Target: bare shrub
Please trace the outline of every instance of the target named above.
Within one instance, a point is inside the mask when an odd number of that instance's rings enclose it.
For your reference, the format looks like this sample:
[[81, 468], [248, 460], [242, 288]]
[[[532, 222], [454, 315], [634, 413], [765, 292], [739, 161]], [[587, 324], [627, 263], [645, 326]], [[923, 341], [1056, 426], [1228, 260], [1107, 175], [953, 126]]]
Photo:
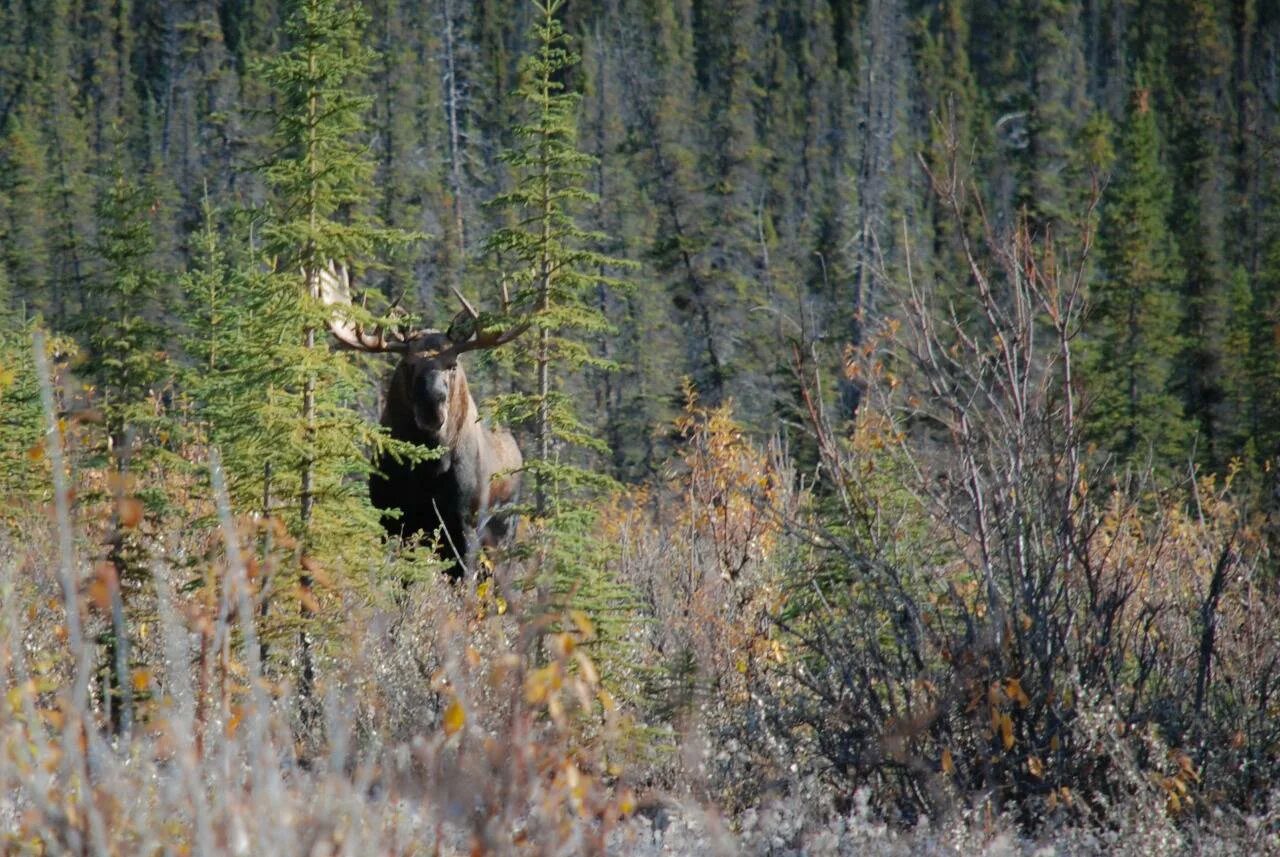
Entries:
[[1068, 253], [1021, 222], [1005, 235], [984, 223], [981, 244], [970, 244], [964, 225], [974, 218], [963, 184], [936, 181], [942, 201], [953, 209], [970, 276], [965, 293], [946, 296], [904, 271], [899, 317], [884, 328], [881, 339], [848, 356], [848, 372], [868, 390], [857, 422], [847, 433], [813, 410], [811, 420], [824, 476], [819, 514], [789, 521], [789, 534], [808, 559], [790, 581], [789, 606], [778, 618], [800, 650], [771, 706], [798, 752], [816, 754], [837, 791], [867, 785], [879, 810], [909, 822], [982, 796], [997, 808], [1012, 806], [1030, 830], [1058, 819], [1108, 825], [1133, 807], [1163, 807], [1172, 818], [1220, 807], [1252, 808], [1274, 777], [1278, 759], [1268, 713], [1277, 690], [1276, 591], [1262, 565], [1268, 548], [1226, 483], [1203, 478], [1161, 489], [1149, 476], [1109, 479], [1108, 464], [1082, 443], [1083, 415], [1071, 357], [1082, 317], [1090, 232]]

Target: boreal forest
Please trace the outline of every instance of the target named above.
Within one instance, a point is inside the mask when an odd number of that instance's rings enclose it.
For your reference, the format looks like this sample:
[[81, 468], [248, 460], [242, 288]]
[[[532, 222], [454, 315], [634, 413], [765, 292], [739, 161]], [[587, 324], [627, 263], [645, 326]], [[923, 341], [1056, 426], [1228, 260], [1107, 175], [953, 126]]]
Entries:
[[0, 0], [0, 853], [18, 855], [726, 854], [1280, 854], [1280, 445], [1280, 1], [1224, 0]]

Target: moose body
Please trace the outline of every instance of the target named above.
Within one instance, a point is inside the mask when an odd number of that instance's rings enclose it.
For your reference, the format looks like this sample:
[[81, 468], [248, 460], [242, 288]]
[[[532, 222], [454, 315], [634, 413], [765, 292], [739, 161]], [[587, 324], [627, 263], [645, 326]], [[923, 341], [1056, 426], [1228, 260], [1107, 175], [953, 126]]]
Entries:
[[313, 273], [312, 294], [336, 310], [329, 329], [339, 343], [353, 350], [401, 355], [390, 382], [381, 421], [394, 439], [435, 450], [435, 457], [412, 463], [387, 454], [379, 455], [369, 484], [372, 504], [384, 512], [383, 523], [389, 534], [410, 538], [420, 534], [436, 542], [440, 557], [453, 562], [447, 573], [456, 580], [472, 562], [479, 545], [495, 546], [507, 536], [515, 524], [509, 508], [518, 498], [522, 458], [511, 432], [491, 429], [482, 422], [457, 356], [471, 350], [498, 347], [528, 329], [527, 321], [503, 332], [481, 332], [481, 316], [459, 295], [466, 312], [455, 320], [447, 333], [431, 330], [388, 332], [379, 327], [371, 332], [344, 315], [352, 307], [350, 275], [343, 266], [332, 264]]
[[463, 368], [449, 351], [446, 335], [431, 333], [421, 338], [413, 351], [407, 352], [393, 373], [381, 422], [395, 439], [436, 450], [439, 456], [414, 463], [383, 454], [375, 463], [376, 471], [370, 480], [370, 496], [375, 507], [389, 513], [382, 520], [389, 534], [411, 537], [419, 533], [438, 539], [441, 556], [455, 561], [448, 573], [457, 578], [474, 556], [477, 544], [496, 545], [508, 534], [512, 521], [506, 508], [517, 499], [522, 458], [510, 431], [492, 429], [482, 423]]

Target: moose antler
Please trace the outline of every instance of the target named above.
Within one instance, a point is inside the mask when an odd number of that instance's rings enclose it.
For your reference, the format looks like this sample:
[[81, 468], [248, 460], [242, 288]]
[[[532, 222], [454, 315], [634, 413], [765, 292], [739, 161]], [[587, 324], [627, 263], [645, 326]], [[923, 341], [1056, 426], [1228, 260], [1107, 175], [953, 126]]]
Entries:
[[324, 305], [336, 308], [329, 321], [329, 329], [336, 340], [345, 348], [373, 353], [388, 352], [399, 353], [409, 351], [413, 340], [430, 332], [425, 330], [413, 331], [405, 329], [390, 332], [382, 325], [376, 325], [372, 331], [367, 330], [364, 325], [356, 322], [342, 312], [343, 307], [353, 307], [349, 269], [331, 260], [328, 265], [317, 272], [318, 282], [318, 296]]
[[[372, 332], [342, 313], [343, 307], [353, 307], [350, 275], [347, 268], [331, 260], [327, 266], [318, 271], [318, 296], [324, 304], [336, 308], [329, 322], [330, 332], [344, 348], [373, 353], [405, 353], [413, 350], [416, 342], [438, 331], [430, 329], [402, 329], [389, 331], [382, 325], [375, 326]], [[437, 353], [456, 355], [475, 350], [495, 348], [513, 340], [530, 327], [530, 320], [526, 318], [518, 324], [505, 330], [485, 332], [481, 328], [481, 317], [474, 306], [454, 287], [453, 292], [463, 306], [463, 311], [456, 316], [446, 335], [451, 344]]]
[[515, 325], [504, 330], [485, 332], [481, 329], [482, 318], [475, 308], [455, 286], [450, 288], [463, 306], [463, 311], [456, 316], [448, 329], [447, 336], [452, 344], [443, 353], [457, 355], [475, 350], [495, 348], [513, 340], [522, 334], [530, 327], [531, 322], [527, 317]]

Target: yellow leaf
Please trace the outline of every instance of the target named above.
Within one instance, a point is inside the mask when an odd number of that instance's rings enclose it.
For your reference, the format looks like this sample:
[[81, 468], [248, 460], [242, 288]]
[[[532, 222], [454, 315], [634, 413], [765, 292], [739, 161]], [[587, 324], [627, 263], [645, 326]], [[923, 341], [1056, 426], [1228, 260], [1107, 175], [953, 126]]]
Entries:
[[570, 632], [566, 631], [552, 636], [548, 639], [548, 646], [554, 656], [558, 659], [565, 658], [571, 655], [574, 651], [576, 647], [576, 640]]
[[124, 497], [119, 500], [118, 509], [118, 519], [121, 526], [127, 529], [134, 529], [141, 523], [143, 516], [143, 505], [138, 499], [130, 497]]
[[225, 734], [227, 738], [233, 737], [244, 716], [244, 710], [242, 706], [232, 706], [231, 711], [231, 718], [227, 723], [225, 729]]
[[132, 684], [135, 692], [140, 692], [144, 691], [148, 688], [150, 681], [150, 673], [146, 670], [135, 670], [132, 675]]
[[479, 600], [483, 601], [488, 597], [492, 589], [492, 580], [486, 579], [478, 585], [476, 593]]
[[1027, 761], [1028, 769], [1031, 774], [1037, 778], [1043, 778], [1044, 769], [1042, 761], [1037, 756], [1030, 756]]
[[110, 562], [102, 561], [95, 566], [94, 578], [89, 585], [88, 592], [91, 601], [99, 610], [106, 611], [110, 609], [112, 588], [117, 584], [117, 575], [114, 567]]
[[537, 705], [547, 700], [553, 690], [559, 690], [560, 684], [559, 663], [553, 663], [535, 670], [526, 677], [524, 691], [526, 703], [530, 705]]
[[619, 796], [618, 807], [620, 813], [625, 816], [633, 814], [636, 809], [636, 798], [633, 790], [629, 788], [624, 788]]
[[1003, 746], [1006, 751], [1011, 750], [1014, 744], [1013, 727], [1011, 716], [1007, 714], [1001, 714], [999, 725]]
[[1175, 759], [1181, 771], [1187, 775], [1192, 781], [1199, 782], [1200, 778], [1190, 757], [1183, 752], [1177, 751], [1175, 755]]
[[1004, 693], [1012, 700], [1016, 702], [1020, 708], [1026, 708], [1030, 703], [1029, 698], [1021, 687], [1019, 678], [1012, 678], [1005, 681]]
[[296, 593], [300, 603], [306, 611], [313, 614], [319, 612], [320, 606], [310, 587], [299, 585], [296, 589]]
[[581, 675], [590, 685], [595, 685], [599, 683], [599, 677], [592, 661], [583, 650], [578, 650], [575, 654], [575, 660], [577, 661]]
[[566, 722], [564, 707], [558, 695], [553, 695], [548, 698], [547, 703], [547, 710], [548, 714], [556, 725], [563, 727]]
[[495, 598], [496, 609], [497, 615], [504, 615], [507, 611], [508, 605], [505, 599], [500, 596]]
[[570, 617], [579, 631], [585, 639], [592, 639], [595, 635], [595, 631], [594, 626], [587, 614], [581, 610], [570, 610]]
[[466, 719], [465, 711], [460, 701], [455, 698], [446, 709], [443, 718], [443, 728], [446, 734], [451, 736], [459, 731], [465, 723]]
[[944, 748], [942, 752], [941, 762], [941, 766], [943, 773], [949, 775], [954, 772], [954, 764], [952, 754], [948, 748]]

